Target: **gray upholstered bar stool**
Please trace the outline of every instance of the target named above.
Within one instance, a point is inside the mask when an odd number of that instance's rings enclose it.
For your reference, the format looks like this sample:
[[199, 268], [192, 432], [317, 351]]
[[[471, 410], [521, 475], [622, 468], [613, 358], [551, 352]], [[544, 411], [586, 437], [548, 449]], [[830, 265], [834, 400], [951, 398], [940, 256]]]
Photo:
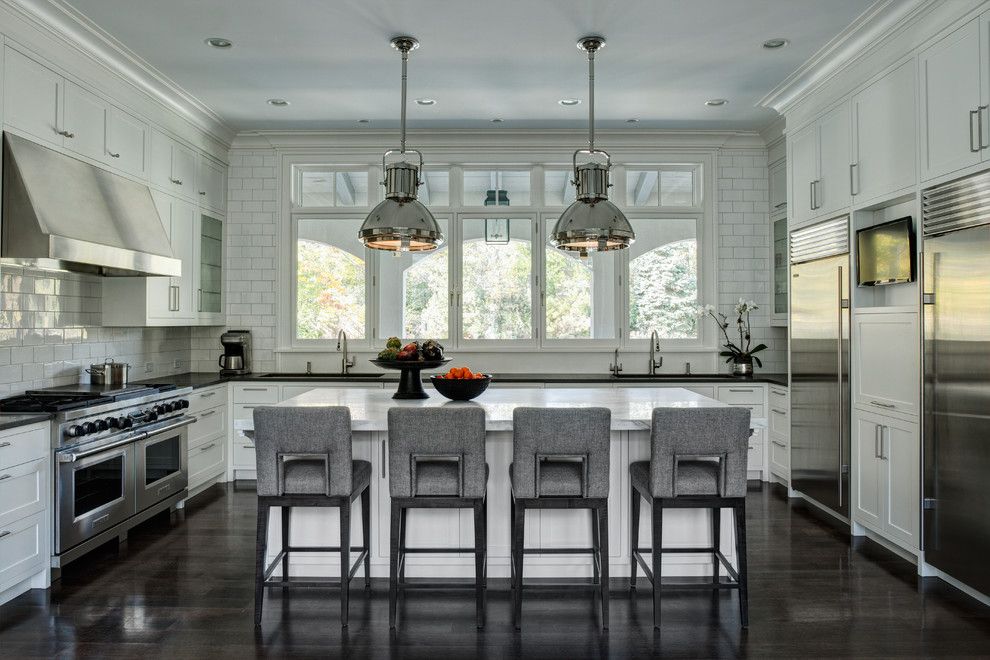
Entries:
[[[697, 588], [708, 589], [738, 589], [741, 625], [748, 628], [748, 613], [745, 498], [746, 492], [748, 440], [750, 433], [750, 411], [739, 407], [713, 408], [656, 408], [652, 414], [651, 460], [630, 463], [631, 513], [630, 536], [631, 560], [631, 588], [635, 589], [638, 561], [653, 586], [654, 628], [660, 628], [661, 590]], [[668, 508], [709, 508], [712, 515], [712, 546], [708, 548], [664, 548], [662, 544], [663, 511]], [[704, 553], [712, 555], [713, 573], [711, 582], [663, 585], [661, 579], [662, 553]], [[738, 570], [732, 566], [720, 550], [720, 513], [722, 508], [731, 508], [734, 513]], [[652, 548], [638, 548], [641, 497], [652, 505]], [[724, 567], [730, 579], [724, 582], [720, 576], [720, 565]], [[644, 559], [643, 553], [652, 553], [650, 566]]]
[[[388, 410], [390, 513], [390, 581], [389, 585], [390, 629], [395, 627], [398, 590], [410, 588], [474, 588], [476, 595], [476, 624], [479, 629], [484, 626], [487, 549], [487, 509], [486, 502], [488, 466], [485, 460], [485, 412], [479, 407], [416, 408], [396, 408]], [[406, 547], [408, 511], [416, 508], [471, 508], [474, 514], [474, 548]], [[405, 563], [408, 553], [473, 553], [475, 558], [475, 579], [473, 583], [425, 582], [407, 583], [405, 579]]]
[[[511, 519], [511, 571], [513, 594], [513, 620], [517, 630], [521, 625], [524, 556], [528, 554], [591, 554], [593, 558], [593, 584], [597, 585], [601, 600], [602, 626], [607, 630], [609, 621], [608, 510], [611, 412], [606, 408], [534, 408], [520, 407], [513, 411], [513, 461], [510, 468], [512, 498]], [[591, 516], [592, 548], [525, 548], [525, 514], [528, 509], [589, 509]]]
[[[255, 625], [261, 625], [265, 586], [340, 586], [341, 625], [348, 626], [349, 583], [363, 562], [366, 588], [370, 588], [370, 487], [371, 465], [368, 461], [352, 459], [351, 420], [349, 409], [345, 407], [315, 407], [309, 408], [257, 407], [254, 412], [258, 505], [256, 560]], [[294, 547], [289, 544], [290, 507], [337, 507], [340, 512], [340, 541], [337, 547]], [[295, 552], [340, 552], [340, 580], [324, 582], [290, 582], [288, 573], [289, 555]], [[282, 516], [281, 533], [282, 549], [269, 566], [264, 566], [271, 507], [281, 507]], [[351, 505], [360, 496], [361, 504], [363, 546], [350, 546]], [[281, 578], [275, 581], [269, 578], [281, 562]], [[351, 551], [360, 552], [352, 566], [350, 561]]]

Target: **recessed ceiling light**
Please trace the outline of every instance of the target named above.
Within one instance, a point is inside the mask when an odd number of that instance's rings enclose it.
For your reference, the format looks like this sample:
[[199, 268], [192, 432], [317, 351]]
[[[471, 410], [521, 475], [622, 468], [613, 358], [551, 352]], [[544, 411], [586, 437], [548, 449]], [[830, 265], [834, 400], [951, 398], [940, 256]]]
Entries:
[[714, 107], [723, 106], [728, 103], [728, 99], [719, 98], [710, 99], [704, 102], [706, 106]]
[[581, 100], [576, 98], [566, 98], [558, 100], [558, 103], [562, 106], [569, 107], [579, 105], [581, 102]]
[[630, 124], [634, 124], [639, 122], [639, 119], [637, 118], [631, 118], [626, 120], [626, 123]]
[[436, 104], [436, 100], [431, 98], [420, 98], [415, 100], [418, 105], [425, 106], [431, 106]]
[[493, 118], [492, 120], [491, 118], [491, 123], [497, 123], [495, 124], [502, 123], [503, 123], [503, 119], [499, 118]]
[[228, 39], [220, 37], [211, 37], [206, 39], [205, 38], [205, 43], [210, 46], [215, 48], [222, 49], [227, 49], [232, 48], [233, 42]]
[[278, 107], [283, 107], [287, 106], [291, 103], [285, 99], [279, 98], [271, 98], [266, 101], [270, 105]]
[[371, 120], [367, 119], [360, 119], [359, 118], [358, 123], [363, 124], [369, 124]]
[[771, 50], [778, 49], [786, 46], [789, 44], [789, 40], [782, 38], [771, 38], [762, 43], [762, 48]]

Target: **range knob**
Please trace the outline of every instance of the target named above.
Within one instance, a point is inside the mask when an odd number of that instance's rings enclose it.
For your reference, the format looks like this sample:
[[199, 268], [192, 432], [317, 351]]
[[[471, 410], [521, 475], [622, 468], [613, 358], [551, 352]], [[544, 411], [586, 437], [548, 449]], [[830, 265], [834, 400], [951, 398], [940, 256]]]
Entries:
[[97, 430], [96, 425], [92, 422], [85, 422], [82, 426], [82, 434], [89, 434], [94, 432]]
[[118, 421], [120, 429], [130, 429], [133, 425], [133, 421], [128, 417], [121, 417]]
[[69, 437], [80, 437], [86, 433], [80, 425], [71, 425], [66, 431], [66, 435]]
[[146, 412], [145, 417], [146, 421], [153, 422], [157, 420], [158, 416], [155, 411], [150, 410]]
[[184, 409], [189, 408], [190, 404], [189, 400], [181, 399], [176, 402], [180, 409]]
[[108, 422], [104, 419], [100, 419], [95, 422], [95, 424], [97, 431], [106, 431], [109, 427]]
[[104, 420], [111, 429], [120, 428], [120, 419], [112, 417], [108, 417]]
[[163, 404], [159, 404], [154, 407], [154, 412], [158, 414], [159, 415], [163, 414], [166, 410], [165, 406]]
[[163, 411], [164, 412], [169, 413], [173, 411], [174, 407], [172, 403], [166, 403], [162, 405]]

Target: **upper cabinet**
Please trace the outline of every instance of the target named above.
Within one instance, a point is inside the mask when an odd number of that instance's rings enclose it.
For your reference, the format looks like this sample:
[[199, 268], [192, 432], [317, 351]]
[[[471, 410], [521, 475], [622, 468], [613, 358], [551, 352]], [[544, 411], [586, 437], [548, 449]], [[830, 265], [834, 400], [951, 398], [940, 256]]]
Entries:
[[851, 104], [852, 114], [853, 157], [850, 167], [851, 192], [857, 204], [914, 185], [916, 181], [917, 105], [916, 65], [913, 57], [853, 96]]
[[62, 101], [64, 94], [64, 81], [62, 76], [13, 49], [6, 46], [4, 54], [4, 124], [45, 143], [61, 146], [63, 141], [62, 114]]
[[150, 140], [150, 130], [148, 125], [126, 112], [115, 107], [111, 106], [108, 116], [106, 147], [107, 160], [111, 165], [142, 179], [147, 179], [149, 159], [148, 155]]
[[106, 132], [108, 104], [92, 93], [69, 81], [64, 81], [63, 114], [63, 146], [70, 151], [97, 161], [106, 160]]
[[198, 183], [198, 194], [200, 198], [200, 203], [213, 210], [224, 211], [226, 195], [226, 170], [225, 166], [202, 154], [199, 159], [199, 168], [197, 177]]
[[771, 214], [782, 210], [786, 207], [787, 203], [786, 172], [786, 162], [782, 160], [773, 164], [768, 169], [770, 210]]
[[990, 93], [988, 81], [988, 47], [986, 43], [981, 44], [981, 28], [985, 31], [989, 23], [987, 14], [969, 22], [921, 52], [919, 62], [921, 81], [922, 124], [921, 137], [921, 179], [929, 180], [979, 163], [990, 158], [990, 119], [987, 100]]
[[200, 198], [196, 177], [198, 155], [191, 149], [158, 130], [152, 129], [150, 178], [151, 183], [173, 194], [196, 199]]
[[792, 206], [788, 212], [795, 227], [811, 219], [835, 214], [850, 204], [850, 126], [849, 103], [843, 103], [788, 138], [788, 161], [791, 165], [789, 180], [792, 192]]

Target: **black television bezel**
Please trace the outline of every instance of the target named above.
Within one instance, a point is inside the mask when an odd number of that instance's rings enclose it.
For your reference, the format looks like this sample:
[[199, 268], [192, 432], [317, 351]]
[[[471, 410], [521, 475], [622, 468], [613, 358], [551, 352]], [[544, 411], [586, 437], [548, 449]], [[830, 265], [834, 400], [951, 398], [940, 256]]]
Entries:
[[[857, 285], [864, 287], [871, 287], [910, 283], [916, 281], [916, 262], [917, 258], [916, 249], [916, 238], [914, 228], [913, 216], [908, 215], [862, 229], [856, 230], [856, 251]], [[866, 232], [874, 231], [883, 227], [906, 222], [908, 226], [909, 249], [910, 259], [910, 273], [907, 279], [882, 280], [865, 282], [860, 278], [862, 253], [860, 249], [860, 235]]]

